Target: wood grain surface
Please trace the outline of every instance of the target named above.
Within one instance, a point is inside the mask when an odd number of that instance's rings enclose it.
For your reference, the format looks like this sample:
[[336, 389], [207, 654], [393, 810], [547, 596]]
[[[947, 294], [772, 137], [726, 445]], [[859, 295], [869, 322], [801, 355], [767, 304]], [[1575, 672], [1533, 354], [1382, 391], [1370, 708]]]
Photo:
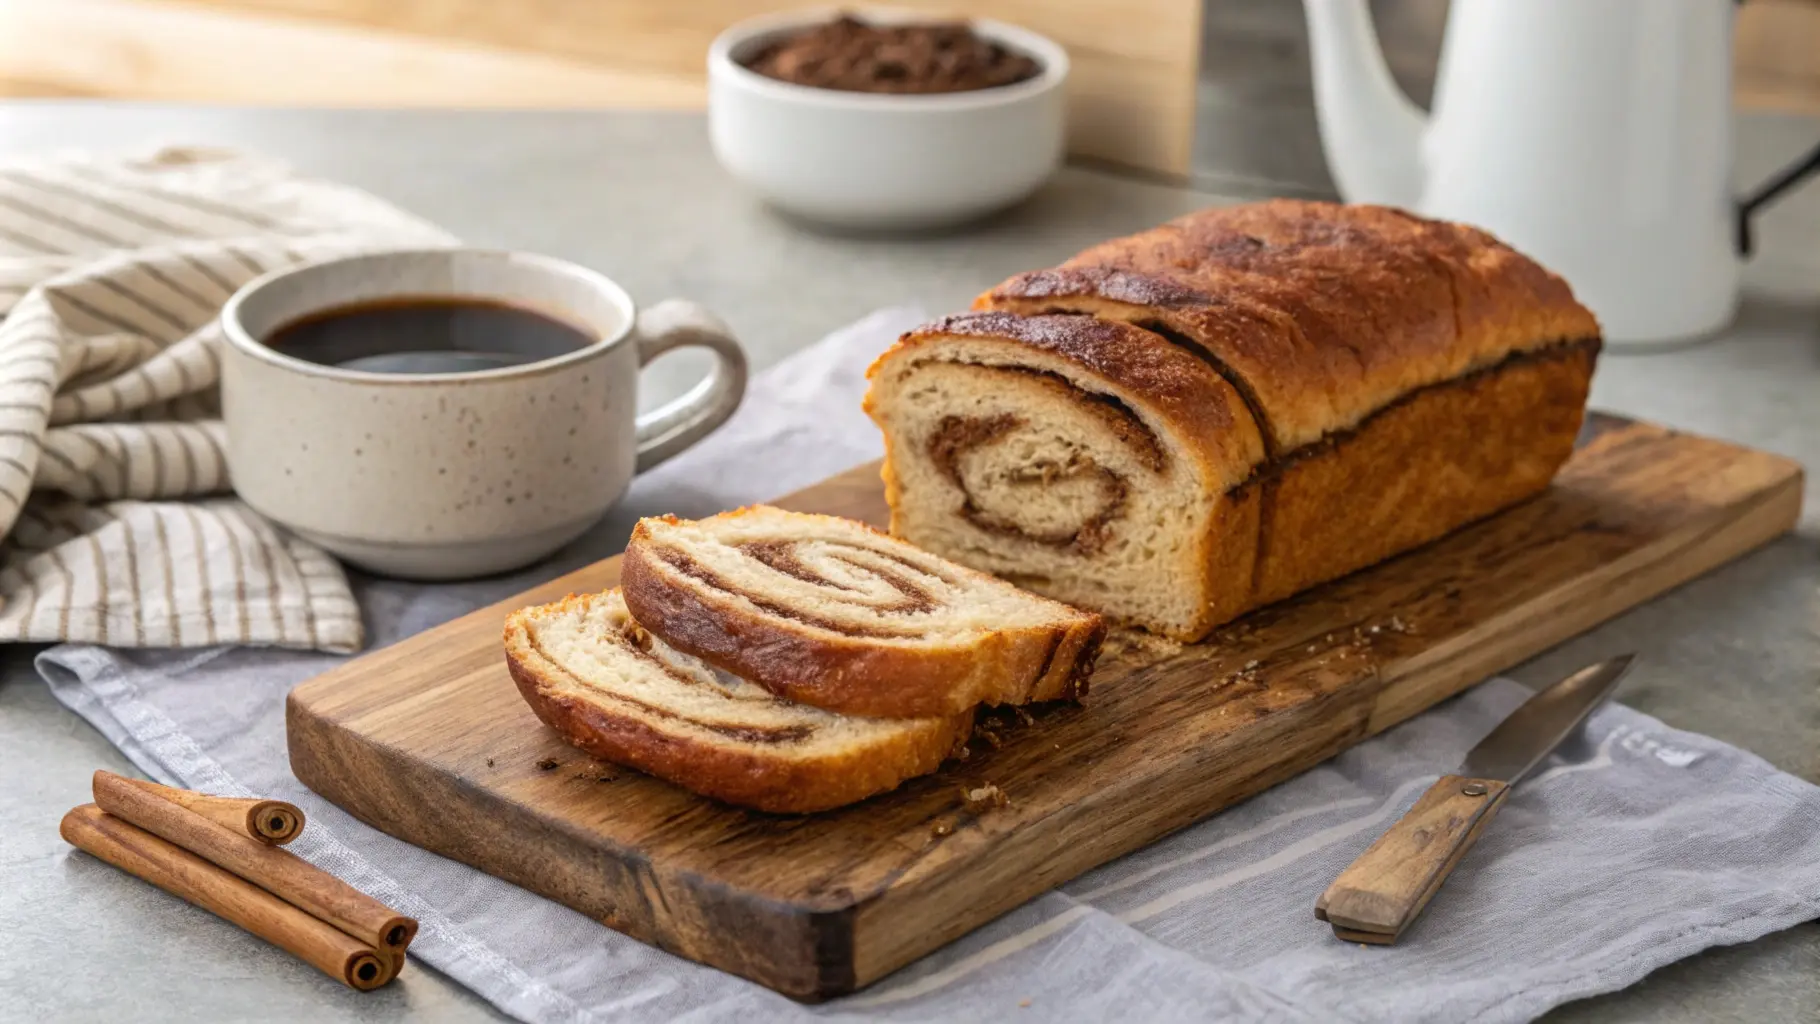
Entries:
[[[500, 644], [503, 617], [513, 608], [612, 585], [618, 560], [605, 561], [352, 662], [295, 689], [286, 707], [292, 768], [306, 785], [383, 831], [532, 889], [652, 944], [810, 1001], [853, 991], [1067, 880], [1286, 779], [1485, 678], [1788, 531], [1800, 514], [1801, 467], [1786, 459], [1648, 425], [1596, 417], [1557, 483], [1542, 496], [1407, 555], [1249, 615], [1198, 645], [1171, 653], [1138, 644], [1104, 658], [1086, 705], [1048, 708], [937, 773], [854, 807], [813, 816], [773, 816], [737, 810], [579, 754], [536, 721], [507, 676]], [[882, 522], [885, 512], [875, 465], [834, 477], [779, 504]], [[960, 790], [992, 783], [1009, 795], [1008, 806], [969, 810]]]
[[[720, 31], [751, 16], [808, 5], [770, 0], [614, 0], [409, 0], [0, 0], [0, 86], [15, 94], [96, 94], [151, 99], [322, 106], [605, 107], [669, 109], [704, 105], [707, 46]], [[1073, 154], [1175, 176], [1190, 170], [1200, 40], [1201, 0], [1125, 0], [1117, 5], [1075, 0], [897, 0], [891, 6], [1003, 20], [1041, 32], [1066, 47], [1070, 53], [1069, 136]]]
[[704, 76], [586, 61], [565, 56], [371, 28], [334, 19], [291, 17], [145, 0], [0, 0], [0, 95], [112, 97], [151, 101], [350, 107], [577, 108], [700, 109], [706, 97]]
[[[968, 16], [1001, 20], [1045, 34], [1068, 49], [1072, 67], [1068, 91], [1070, 149], [1074, 154], [1179, 176], [1190, 171], [1203, 0], [1123, 0], [1115, 4], [1083, 0], [894, 0], [889, 6], [927, 11], [933, 16]], [[369, 0], [202, 0], [213, 7], [304, 16], [422, 39], [550, 55], [575, 64], [691, 82], [703, 78], [708, 45], [724, 28], [755, 15], [816, 5], [775, 0], [689, 0], [685, 3], [638, 0], [604, 3], [593, 0], [442, 0], [394, 4]]]
[[1418, 916], [1486, 826], [1495, 817], [1511, 787], [1503, 781], [1446, 775], [1433, 784], [1392, 827], [1345, 869], [1316, 902], [1316, 917], [1332, 924], [1337, 937], [1351, 941], [1392, 945]]

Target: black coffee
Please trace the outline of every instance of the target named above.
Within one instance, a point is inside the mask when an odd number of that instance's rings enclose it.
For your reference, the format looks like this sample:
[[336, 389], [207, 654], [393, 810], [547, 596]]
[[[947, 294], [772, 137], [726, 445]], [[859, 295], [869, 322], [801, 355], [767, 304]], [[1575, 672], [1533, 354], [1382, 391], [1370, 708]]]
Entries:
[[453, 297], [405, 297], [351, 304], [325, 310], [280, 326], [265, 341], [266, 346], [290, 356], [320, 364], [378, 372], [413, 373], [457, 372], [496, 368], [549, 359], [595, 343], [596, 335], [536, 311], [496, 301]]

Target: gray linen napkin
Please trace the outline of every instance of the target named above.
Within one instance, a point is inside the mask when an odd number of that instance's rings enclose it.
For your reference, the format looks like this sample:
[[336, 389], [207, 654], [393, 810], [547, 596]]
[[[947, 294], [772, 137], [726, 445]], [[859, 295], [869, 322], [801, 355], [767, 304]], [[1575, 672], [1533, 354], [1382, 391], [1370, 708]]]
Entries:
[[[1778, 771], [1752, 755], [1615, 705], [1600, 711], [1580, 740], [1522, 787], [1406, 940], [1392, 949], [1339, 943], [1312, 915], [1313, 900], [1331, 879], [1528, 692], [1510, 680], [1494, 680], [1243, 804], [1037, 899], [857, 995], [805, 1008], [749, 983], [652, 949], [520, 889], [374, 832], [307, 792], [291, 777], [284, 755], [282, 700], [289, 687], [336, 662], [328, 656], [239, 648], [177, 653], [62, 646], [41, 656], [40, 667], [60, 700], [90, 721], [157, 780], [215, 791], [280, 795], [305, 805], [312, 825], [292, 849], [423, 921], [413, 953], [523, 1021], [979, 1020], [1030, 1009], [1039, 1020], [1523, 1021], [1567, 1000], [1623, 987], [1658, 967], [1712, 945], [1742, 942], [1820, 915], [1820, 789]], [[354, 579], [375, 642], [389, 642], [621, 547], [635, 516], [665, 511], [696, 515], [795, 489], [879, 453], [877, 433], [857, 408], [867, 362], [922, 314], [899, 309], [876, 314], [760, 377], [738, 416], [703, 446], [637, 481], [628, 499], [587, 539], [549, 564], [511, 578], [439, 588]]]
[[345, 652], [361, 647], [360, 618], [338, 563], [315, 547], [280, 531], [230, 495], [218, 401], [218, 309], [238, 287], [262, 273], [303, 261], [376, 247], [450, 244], [449, 235], [355, 189], [297, 176], [277, 162], [218, 151], [169, 148], [141, 156], [58, 155], [0, 164], [0, 539], [0, 640], [96, 642], [129, 647], [201, 647], [224, 643], [264, 644]]

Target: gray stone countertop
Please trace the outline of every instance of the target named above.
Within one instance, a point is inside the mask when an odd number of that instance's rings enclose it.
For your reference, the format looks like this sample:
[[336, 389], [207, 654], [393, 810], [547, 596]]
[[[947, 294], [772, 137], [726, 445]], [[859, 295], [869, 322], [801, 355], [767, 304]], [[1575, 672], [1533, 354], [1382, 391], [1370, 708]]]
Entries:
[[[1016, 271], [1049, 264], [1096, 240], [1145, 227], [1222, 197], [1070, 168], [1026, 205], [963, 233], [913, 238], [841, 238], [810, 233], [759, 208], [713, 164], [699, 116], [629, 113], [443, 113], [279, 111], [70, 103], [0, 105], [0, 158], [60, 148], [121, 149], [172, 143], [225, 145], [280, 156], [304, 170], [367, 188], [480, 244], [537, 250], [587, 263], [619, 279], [641, 301], [682, 294], [716, 307], [742, 336], [759, 368], [880, 306], [915, 302], [932, 313], [958, 310], [980, 289]], [[491, 1009], [426, 967], [375, 994], [356, 995], [300, 964], [280, 975], [214, 970], [207, 990], [185, 985], [182, 954], [232, 964], [251, 938], [213, 919], [178, 944], [167, 941], [175, 900], [127, 878], [72, 872], [55, 824], [65, 809], [85, 801], [94, 768], [132, 772], [129, 762], [81, 720], [55, 703], [30, 666], [31, 649], [0, 648], [0, 1022], [43, 1020], [44, 994], [65, 983], [73, 990], [68, 1019], [364, 1021], [412, 1016], [443, 1021], [498, 1019]], [[1533, 685], [1617, 649], [1640, 649], [1651, 668], [1628, 679], [1619, 699], [1670, 724], [1723, 738], [1807, 780], [1820, 783], [1820, 482], [1809, 477], [1802, 528], [1788, 537], [1534, 659], [1511, 674]], [[1740, 319], [1724, 337], [1680, 352], [1605, 356], [1594, 387], [1595, 406], [1753, 445], [1820, 465], [1820, 185], [1792, 197], [1765, 217]], [[1810, 1021], [1820, 1019], [1820, 921], [1745, 944], [1711, 951], [1660, 970], [1627, 991], [1563, 1006], [1550, 1021]], [[1754, 181], [1820, 137], [1820, 121], [1761, 114], [1740, 122], [1739, 180]], [[642, 405], [676, 392], [700, 370], [685, 353], [650, 370]]]

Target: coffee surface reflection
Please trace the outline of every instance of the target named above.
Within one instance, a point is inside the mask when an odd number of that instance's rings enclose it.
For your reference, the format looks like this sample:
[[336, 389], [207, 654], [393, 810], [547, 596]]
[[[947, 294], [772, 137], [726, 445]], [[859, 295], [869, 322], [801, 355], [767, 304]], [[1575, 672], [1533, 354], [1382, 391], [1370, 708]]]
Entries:
[[282, 325], [263, 340], [267, 346], [288, 356], [323, 365], [370, 372], [405, 374], [435, 374], [469, 372], [513, 366], [557, 357], [590, 345], [597, 339], [587, 331], [538, 311], [505, 303], [454, 297], [406, 297], [338, 306]]

